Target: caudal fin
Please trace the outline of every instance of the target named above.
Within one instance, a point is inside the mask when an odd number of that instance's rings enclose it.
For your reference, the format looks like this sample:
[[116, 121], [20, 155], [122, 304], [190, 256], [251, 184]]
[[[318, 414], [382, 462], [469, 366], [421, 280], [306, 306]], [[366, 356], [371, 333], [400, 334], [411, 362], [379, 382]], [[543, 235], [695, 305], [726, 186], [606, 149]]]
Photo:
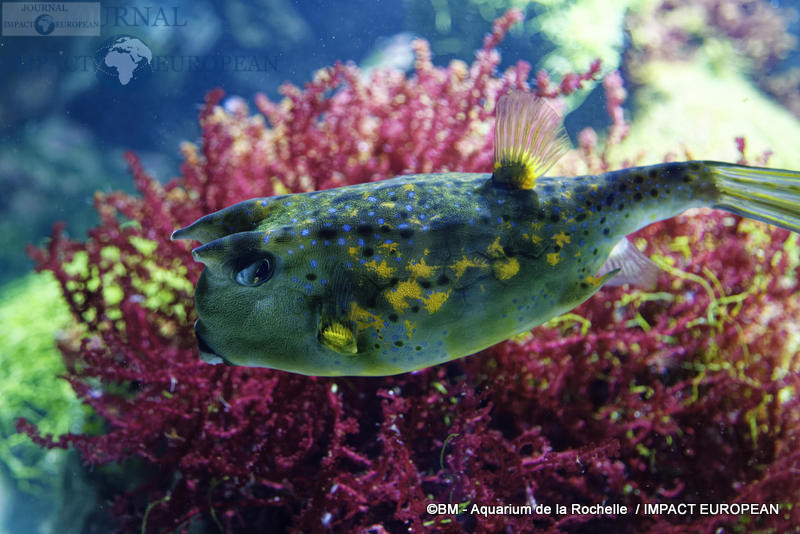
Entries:
[[787, 170], [743, 166], [730, 164], [714, 163], [709, 165], [714, 178], [718, 196], [714, 206], [746, 217], [758, 220], [796, 232], [800, 233], [800, 172]]

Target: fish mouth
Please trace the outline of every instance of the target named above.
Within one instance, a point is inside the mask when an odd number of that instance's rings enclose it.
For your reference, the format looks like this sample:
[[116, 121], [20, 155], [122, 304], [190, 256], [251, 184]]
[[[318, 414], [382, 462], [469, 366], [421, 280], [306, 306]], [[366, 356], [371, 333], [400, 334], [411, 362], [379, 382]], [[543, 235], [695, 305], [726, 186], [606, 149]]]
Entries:
[[194, 325], [194, 331], [198, 344], [200, 358], [207, 363], [214, 365], [222, 364], [233, 365], [226, 358], [214, 351], [202, 336], [200, 332], [200, 322], [198, 319]]

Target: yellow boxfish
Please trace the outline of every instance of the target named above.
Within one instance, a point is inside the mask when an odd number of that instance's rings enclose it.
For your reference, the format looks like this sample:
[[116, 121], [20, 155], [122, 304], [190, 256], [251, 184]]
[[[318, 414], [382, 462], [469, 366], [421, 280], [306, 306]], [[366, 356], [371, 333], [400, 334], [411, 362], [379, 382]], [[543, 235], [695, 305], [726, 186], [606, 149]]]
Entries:
[[195, 239], [203, 244], [192, 253], [205, 267], [194, 292], [198, 319], [194, 326], [202, 358], [208, 362], [272, 368], [311, 375], [387, 375], [411, 371], [466, 356], [525, 331], [577, 306], [605, 284], [653, 284], [657, 267], [624, 237], [655, 221], [672, 217], [692, 207], [710, 206], [800, 232], [800, 176], [798, 172], [702, 161], [660, 164], [580, 177], [543, 177], [568, 146], [558, 115], [544, 102], [524, 92], [500, 97], [495, 128], [495, 160], [493, 173], [454, 173], [412, 175], [323, 191], [250, 199], [206, 216], [173, 234], [173, 239]]

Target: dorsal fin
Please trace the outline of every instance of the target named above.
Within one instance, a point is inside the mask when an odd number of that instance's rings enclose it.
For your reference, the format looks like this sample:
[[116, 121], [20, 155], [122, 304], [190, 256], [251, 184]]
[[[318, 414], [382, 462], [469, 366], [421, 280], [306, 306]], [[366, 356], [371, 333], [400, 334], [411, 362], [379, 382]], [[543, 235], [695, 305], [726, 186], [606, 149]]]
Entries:
[[533, 189], [536, 179], [544, 174], [563, 154], [569, 146], [568, 140], [561, 125], [561, 118], [544, 100], [529, 93], [515, 92], [500, 97], [497, 106], [495, 133], [494, 180], [521, 189]]

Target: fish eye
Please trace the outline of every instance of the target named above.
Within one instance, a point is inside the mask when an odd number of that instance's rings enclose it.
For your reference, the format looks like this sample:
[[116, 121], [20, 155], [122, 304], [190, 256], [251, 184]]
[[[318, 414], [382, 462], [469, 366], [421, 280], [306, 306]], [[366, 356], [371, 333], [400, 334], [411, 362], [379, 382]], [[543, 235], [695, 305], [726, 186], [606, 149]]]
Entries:
[[267, 258], [259, 258], [238, 271], [235, 275], [235, 281], [240, 285], [248, 287], [255, 287], [264, 283], [270, 279], [273, 273], [273, 266], [271, 261]]

